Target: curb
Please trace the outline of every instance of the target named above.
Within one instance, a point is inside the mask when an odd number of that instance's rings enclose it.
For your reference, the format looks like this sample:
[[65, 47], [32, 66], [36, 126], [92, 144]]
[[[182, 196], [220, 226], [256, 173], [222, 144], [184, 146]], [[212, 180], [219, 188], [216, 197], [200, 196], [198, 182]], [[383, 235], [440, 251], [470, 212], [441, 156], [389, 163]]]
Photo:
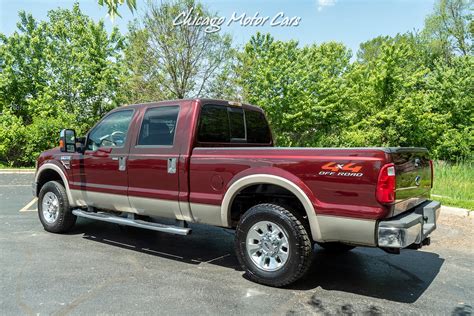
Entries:
[[0, 169], [0, 174], [33, 174], [35, 173], [35, 169]]
[[442, 206], [441, 209], [441, 214], [445, 214], [458, 216], [465, 217], [473, 217], [470, 210], [459, 208], [446, 206]]

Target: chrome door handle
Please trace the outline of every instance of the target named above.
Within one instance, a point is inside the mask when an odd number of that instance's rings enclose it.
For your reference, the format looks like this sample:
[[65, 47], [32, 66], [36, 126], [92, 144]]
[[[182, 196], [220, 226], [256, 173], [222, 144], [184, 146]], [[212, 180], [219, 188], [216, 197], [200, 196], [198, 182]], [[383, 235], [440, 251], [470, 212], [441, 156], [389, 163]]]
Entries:
[[117, 157], [112, 157], [112, 160], [118, 160], [119, 164], [119, 166], [118, 170], [121, 171], [125, 171], [126, 169], [126, 157], [124, 156], [121, 156]]
[[119, 171], [125, 171], [126, 169], [126, 157], [124, 156], [120, 156], [119, 159]]
[[168, 160], [166, 161], [168, 161], [167, 165], [168, 173], [172, 174], [176, 173], [176, 158], [168, 158]]

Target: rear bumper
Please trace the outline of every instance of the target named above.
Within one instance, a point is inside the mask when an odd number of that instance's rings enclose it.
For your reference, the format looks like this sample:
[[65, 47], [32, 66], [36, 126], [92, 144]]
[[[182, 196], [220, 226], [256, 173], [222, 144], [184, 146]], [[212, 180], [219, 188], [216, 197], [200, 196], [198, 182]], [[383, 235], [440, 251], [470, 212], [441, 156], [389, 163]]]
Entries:
[[379, 221], [377, 228], [377, 242], [378, 247], [387, 248], [404, 248], [413, 245], [421, 245], [428, 235], [436, 229], [436, 223], [440, 213], [440, 202], [434, 201], [426, 201], [426, 202], [416, 207], [409, 211], [387, 220]]

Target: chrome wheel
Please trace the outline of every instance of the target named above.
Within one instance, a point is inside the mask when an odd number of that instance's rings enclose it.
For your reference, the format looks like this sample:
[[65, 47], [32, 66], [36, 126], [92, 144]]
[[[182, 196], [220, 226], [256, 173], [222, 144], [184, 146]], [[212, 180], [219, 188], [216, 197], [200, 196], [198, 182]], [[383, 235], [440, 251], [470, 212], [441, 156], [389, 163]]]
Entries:
[[52, 192], [48, 192], [43, 196], [42, 205], [42, 210], [43, 216], [46, 222], [50, 224], [55, 222], [57, 219], [59, 215], [59, 200], [57, 196]]
[[289, 247], [288, 237], [283, 229], [275, 223], [268, 221], [260, 221], [253, 225], [251, 229], [248, 231], [246, 241], [246, 250], [253, 263], [259, 268], [265, 271], [274, 271], [278, 270], [284, 266], [288, 259], [290, 250]]

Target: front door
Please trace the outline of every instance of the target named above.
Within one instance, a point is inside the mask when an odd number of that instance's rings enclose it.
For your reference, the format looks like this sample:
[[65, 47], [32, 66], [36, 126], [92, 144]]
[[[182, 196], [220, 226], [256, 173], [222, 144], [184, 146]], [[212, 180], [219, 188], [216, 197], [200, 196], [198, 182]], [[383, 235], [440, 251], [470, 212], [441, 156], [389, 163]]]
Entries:
[[76, 155], [73, 159], [71, 166], [73, 170], [74, 181], [71, 186], [72, 194], [78, 205], [92, 206], [98, 208], [121, 211], [130, 211], [130, 206], [127, 195], [128, 184], [127, 163], [129, 148], [129, 131], [130, 123], [134, 113], [134, 109], [127, 109], [112, 112], [105, 117], [90, 131], [87, 138], [86, 149], [83, 155]]

